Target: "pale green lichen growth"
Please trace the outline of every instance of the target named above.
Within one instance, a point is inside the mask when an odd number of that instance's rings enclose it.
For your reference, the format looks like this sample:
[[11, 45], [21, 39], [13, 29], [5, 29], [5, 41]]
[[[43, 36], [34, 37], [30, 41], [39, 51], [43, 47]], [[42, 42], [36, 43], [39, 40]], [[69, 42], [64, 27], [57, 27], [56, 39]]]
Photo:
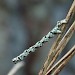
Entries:
[[28, 56], [31, 52], [34, 52], [37, 48], [42, 47], [44, 43], [49, 41], [50, 38], [54, 37], [55, 34], [60, 34], [61, 33], [60, 26], [63, 24], [67, 23], [67, 20], [65, 18], [64, 20], [58, 21], [56, 26], [46, 35], [39, 41], [34, 45], [28, 49], [27, 49], [21, 54], [12, 60], [15, 64], [16, 63], [23, 60], [24, 58], [24, 57]]

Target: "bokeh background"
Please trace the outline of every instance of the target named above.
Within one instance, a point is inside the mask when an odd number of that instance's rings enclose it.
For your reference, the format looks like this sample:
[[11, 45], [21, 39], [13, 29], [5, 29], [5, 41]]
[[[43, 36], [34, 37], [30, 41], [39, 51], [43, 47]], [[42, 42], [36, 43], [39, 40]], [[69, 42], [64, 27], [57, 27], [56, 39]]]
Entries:
[[[12, 62], [12, 58], [16, 57], [18, 55], [26, 49], [33, 45], [45, 35], [55, 26], [57, 21], [60, 20], [64, 19], [68, 12], [71, 5], [73, 1], [74, 0], [0, 0], [0, 75], [7, 75], [11, 68], [13, 67], [14, 63]], [[44, 62], [51, 47], [53, 42], [54, 41], [56, 37], [52, 39], [41, 48], [39, 48], [36, 52], [32, 53], [26, 58], [24, 62], [25, 62], [25, 66], [20, 69], [15, 75], [38, 75], [38, 73], [42, 67]], [[61, 71], [60, 75], [75, 75], [75, 58], [74, 56], [71, 60], [63, 70], [64, 71]], [[64, 55], [75, 43], [75, 32], [73, 36], [73, 37], [67, 45], [65, 49], [60, 56], [60, 57]]]

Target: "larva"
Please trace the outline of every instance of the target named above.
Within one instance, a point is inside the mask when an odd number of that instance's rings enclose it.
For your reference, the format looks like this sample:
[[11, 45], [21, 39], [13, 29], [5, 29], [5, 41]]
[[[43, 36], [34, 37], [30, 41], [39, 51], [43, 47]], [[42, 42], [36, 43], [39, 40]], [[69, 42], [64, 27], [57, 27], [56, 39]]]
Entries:
[[16, 63], [20, 61], [21, 61], [32, 52], [34, 52], [37, 48], [42, 47], [44, 43], [49, 41], [49, 39], [54, 37], [54, 35], [59, 34], [61, 33], [60, 26], [63, 24], [67, 23], [67, 21], [68, 20], [64, 19], [60, 21], [57, 21], [57, 23], [55, 27], [46, 35], [39, 41], [34, 45], [30, 47], [30, 48], [25, 50], [23, 53], [16, 57], [17, 58], [12, 59], [13, 62]]

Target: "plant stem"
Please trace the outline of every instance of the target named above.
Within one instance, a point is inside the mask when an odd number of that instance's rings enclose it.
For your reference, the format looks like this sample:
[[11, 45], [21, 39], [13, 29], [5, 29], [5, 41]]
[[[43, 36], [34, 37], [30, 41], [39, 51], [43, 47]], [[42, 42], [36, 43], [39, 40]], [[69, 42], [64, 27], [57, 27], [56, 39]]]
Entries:
[[44, 75], [51, 75], [49, 74], [54, 75], [58, 75], [59, 73], [69, 61], [75, 54], [75, 45], [62, 57], [50, 70]]
[[[55, 51], [56, 53], [56, 48], [58, 47], [60, 40], [61, 42], [62, 36], [63, 33], [62, 34], [59, 34], [56, 40], [52, 46], [49, 53], [47, 58], [43, 66], [42, 70], [40, 70], [39, 75], [45, 75], [45, 74], [49, 69], [50, 68], [52, 67], [53, 63], [53, 61], [51, 65], [49, 65], [53, 59], [54, 55]], [[75, 12], [75, 0], [74, 0], [72, 5], [66, 17], [67, 22], [69, 22], [70, 18], [71, 19]], [[62, 31], [62, 32], [64, 32], [66, 28], [66, 24], [61, 27]], [[47, 69], [47, 67], [48, 67], [48, 68]]]

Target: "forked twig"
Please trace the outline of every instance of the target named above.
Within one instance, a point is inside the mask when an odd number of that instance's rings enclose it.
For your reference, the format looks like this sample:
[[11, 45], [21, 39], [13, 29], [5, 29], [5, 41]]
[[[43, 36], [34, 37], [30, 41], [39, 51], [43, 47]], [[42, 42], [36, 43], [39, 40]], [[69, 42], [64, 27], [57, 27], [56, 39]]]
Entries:
[[[56, 52], [56, 48], [58, 47], [59, 43], [62, 38], [62, 34], [64, 33], [60, 34], [59, 34], [56, 40], [52, 46], [49, 53], [45, 63], [44, 64], [42, 70], [40, 70], [39, 75], [45, 75], [45, 74], [49, 69], [50, 67], [51, 69], [51, 65], [52, 66], [54, 62], [51, 63], [51, 62], [53, 59], [54, 55]], [[75, 12], [75, 0], [74, 0], [72, 5], [66, 17], [67, 22], [69, 22], [70, 18], [71, 19]], [[63, 33], [64, 32], [66, 28], [65, 29], [66, 25], [63, 25], [61, 29], [62, 29]]]
[[[60, 34], [58, 33], [61, 33], [61, 29], [63, 33], [64, 32], [66, 28], [66, 22], [67, 24], [72, 17], [75, 12], [75, 0], [74, 1], [65, 19], [57, 22], [57, 25], [46, 35], [39, 41], [34, 45], [28, 49], [27, 49], [21, 54], [15, 58], [14, 57], [13, 62], [17, 63], [18, 62], [23, 60], [24, 58], [25, 57], [29, 55], [31, 53], [29, 52], [34, 52], [37, 48], [42, 47], [45, 42], [49, 42], [47, 41], [55, 35], [55, 34], [59, 34], [56, 40], [52, 46], [52, 47], [48, 55], [48, 57], [44, 65], [42, 70], [40, 70], [39, 75], [46, 75], [50, 73], [50, 72], [54, 70], [54, 71], [53, 75], [57, 74], [58, 73], [60, 68], [62, 69], [63, 68], [62, 65], [65, 65], [69, 59], [71, 58], [71, 54], [69, 58], [65, 59], [64, 61], [62, 59], [64, 59], [64, 57], [55, 65], [57, 65], [60, 61], [63, 61], [60, 65], [59, 65], [57, 69], [55, 69], [56, 66], [53, 68], [51, 68], [53, 64], [57, 58], [58, 56], [64, 48], [72, 36], [75, 30], [75, 20], [74, 22], [67, 32], [66, 33], [64, 37], [62, 39], [62, 34], [64, 33]], [[65, 62], [65, 61], [66, 59], [66, 63]], [[11, 73], [13, 72], [12, 70]], [[72, 54], [74, 54], [73, 52]]]
[[[64, 36], [60, 42], [57, 48], [56, 49], [56, 53], [55, 51], [53, 59], [50, 64], [51, 65], [52, 65], [59, 55], [65, 47], [66, 45], [67, 44], [74, 33], [75, 31], [75, 20], [73, 23]], [[48, 68], [49, 70], [49, 65]]]

